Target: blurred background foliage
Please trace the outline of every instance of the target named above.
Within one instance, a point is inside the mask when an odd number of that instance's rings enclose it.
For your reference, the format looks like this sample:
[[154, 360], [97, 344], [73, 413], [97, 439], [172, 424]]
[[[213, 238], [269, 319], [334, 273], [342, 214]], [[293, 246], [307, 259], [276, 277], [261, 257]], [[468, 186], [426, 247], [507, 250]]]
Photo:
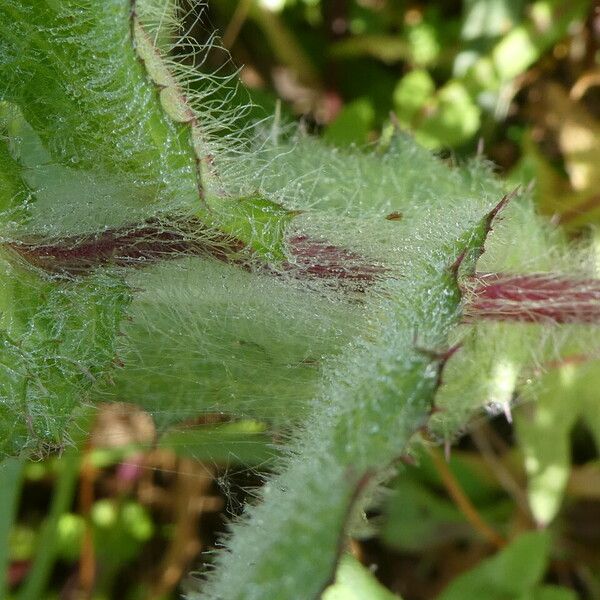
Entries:
[[[600, 16], [597, 3], [586, 0], [529, 2], [522, 0], [454, 0], [418, 3], [395, 0], [218, 0], [209, 3], [210, 20], [223, 32], [222, 43], [229, 49], [254, 102], [272, 115], [277, 97], [283, 99], [283, 109], [289, 116], [302, 117], [305, 126], [336, 145], [373, 143], [389, 126], [391, 115], [423, 145], [459, 158], [483, 151], [503, 172], [518, 182], [535, 180], [537, 197], [541, 210], [573, 228], [600, 218], [600, 201], [597, 196], [600, 155], [600, 60], [599, 56]], [[251, 113], [252, 119], [261, 114], [259, 107]]]
[[[190, 12], [190, 26], [201, 41], [217, 28], [230, 55], [216, 49], [206, 60], [210, 69], [238, 67], [245, 87], [234, 101], [253, 101], [245, 119], [256, 121], [274, 115], [337, 146], [369, 147], [398, 125], [428, 147], [455, 162], [479, 152], [494, 162], [502, 176], [515, 183], [532, 184], [539, 209], [573, 236], [595, 236], [600, 217], [600, 5], [589, 0], [453, 0], [416, 3], [399, 0], [210, 0], [201, 27]], [[399, 594], [406, 600], [487, 598], [530, 600], [600, 599], [600, 369], [597, 361], [574, 362], [557, 367], [541, 379], [542, 401], [529, 405], [526, 392], [516, 399], [515, 413], [477, 420], [446, 461], [436, 448], [413, 457], [382, 497], [375, 499], [363, 529], [357, 532], [334, 585], [324, 595], [325, 600], [388, 600]], [[259, 421], [224, 423], [218, 415], [204, 417], [158, 439], [149, 416], [133, 407], [118, 405], [103, 409], [89, 436], [80, 436], [80, 456], [73, 448], [53, 457], [27, 463], [5, 461], [0, 469], [0, 562], [0, 591], [20, 600], [57, 599], [164, 599], [180, 597], [189, 570], [211, 561], [209, 551], [228, 518], [240, 512], [251, 485], [258, 485], [273, 459], [273, 438]], [[76, 423], [73, 438], [88, 428]]]

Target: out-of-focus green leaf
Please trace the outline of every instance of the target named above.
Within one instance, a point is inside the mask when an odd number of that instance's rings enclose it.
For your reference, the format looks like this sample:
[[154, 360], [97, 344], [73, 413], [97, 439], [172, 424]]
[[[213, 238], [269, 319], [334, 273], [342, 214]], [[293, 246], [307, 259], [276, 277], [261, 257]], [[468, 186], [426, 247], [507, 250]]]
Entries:
[[367, 141], [367, 137], [374, 124], [375, 116], [375, 111], [369, 99], [362, 98], [352, 102], [344, 107], [333, 122], [329, 124], [324, 133], [323, 138], [329, 142], [342, 146], [347, 146], [353, 144], [363, 144]]
[[523, 7], [523, 0], [465, 0], [464, 5], [465, 16], [461, 33], [462, 39], [467, 40], [483, 37], [493, 37], [505, 34], [520, 20]]
[[74, 562], [79, 557], [83, 538], [85, 530], [85, 520], [81, 515], [68, 512], [61, 515], [57, 523], [56, 536], [57, 555], [63, 559]]
[[407, 35], [410, 57], [411, 62], [415, 65], [424, 67], [435, 62], [439, 55], [441, 50], [438, 38], [438, 32], [430, 23], [422, 22], [409, 28]]
[[407, 478], [400, 478], [395, 486], [392, 497], [387, 504], [388, 508], [385, 523], [382, 530], [383, 539], [390, 545], [396, 548], [409, 551], [421, 550], [435, 544], [456, 536], [458, 532], [464, 532], [464, 517], [452, 503], [439, 497], [414, 481]]
[[555, 85], [547, 85], [544, 97], [545, 106], [539, 108], [545, 113], [544, 121], [548, 123], [550, 132], [557, 140], [562, 156], [566, 173], [551, 163], [533, 140], [530, 131], [526, 132], [521, 142], [522, 158], [510, 174], [509, 180], [515, 182], [535, 181], [534, 196], [541, 213], [558, 218], [562, 226], [571, 229], [577, 229], [588, 224], [600, 222], [600, 205], [597, 200], [597, 190], [600, 183], [600, 171], [597, 167], [600, 161], [600, 123], [580, 104], [573, 101], [562, 87]]
[[419, 125], [415, 133], [415, 138], [425, 146], [433, 149], [442, 147], [457, 146], [467, 142], [478, 131], [480, 124], [481, 110], [475, 103], [464, 85], [458, 81], [452, 80], [438, 91], [432, 111]]
[[588, 0], [577, 0], [568, 3], [558, 0], [547, 0], [534, 3], [531, 8], [529, 21], [510, 30], [492, 51], [492, 57], [496, 70], [502, 81], [508, 81], [526, 70], [549, 48], [567, 33], [569, 27], [579, 19], [583, 18], [589, 6]]
[[436, 600], [458, 600], [475, 599], [498, 600], [517, 600], [533, 598], [534, 588], [543, 575], [547, 565], [551, 541], [549, 533], [544, 531], [523, 533], [507, 547], [492, 557], [483, 561], [475, 568], [455, 578]]
[[17, 561], [28, 561], [34, 556], [38, 541], [38, 531], [31, 526], [18, 523], [14, 523], [11, 529], [8, 543], [8, 547], [10, 560]]
[[523, 72], [527, 68], [539, 57], [539, 51], [528, 30], [524, 27], [518, 27], [509, 33], [498, 45], [494, 50], [493, 57], [496, 68], [502, 79], [507, 80], [512, 78]]
[[359, 35], [347, 38], [332, 45], [330, 52], [333, 58], [348, 58], [362, 56], [370, 56], [379, 60], [385, 63], [393, 63], [410, 58], [410, 47], [406, 40], [399, 36], [379, 34], [377, 35]]
[[409, 125], [412, 120], [415, 116], [433, 96], [435, 92], [435, 83], [427, 70], [423, 69], [415, 69], [403, 77], [398, 83], [394, 91], [393, 98], [397, 116], [403, 125]]
[[513, 184], [535, 182], [534, 197], [539, 208], [542, 213], [550, 215], [561, 212], [562, 208], [561, 200], [568, 191], [568, 184], [558, 173], [540, 151], [539, 147], [534, 142], [530, 131], [526, 131], [521, 143], [522, 157], [509, 174], [507, 180]]
[[335, 583], [326, 590], [322, 596], [322, 600], [400, 600], [400, 597], [392, 593], [380, 584], [369, 570], [364, 567], [358, 560], [347, 553], [343, 558], [338, 569]]
[[113, 567], [124, 564], [135, 557], [141, 545], [153, 535], [154, 525], [146, 509], [136, 502], [128, 501], [121, 505], [110, 499], [103, 499], [97, 501], [92, 508], [91, 515], [95, 547], [100, 560], [107, 566]]
[[23, 461], [15, 458], [6, 458], [0, 464], [0, 489], [3, 491], [0, 494], [0, 597], [3, 598], [7, 596], [6, 583], [6, 576], [9, 557], [9, 537], [16, 515], [17, 502], [20, 495], [23, 470]]
[[[499, 485], [496, 479], [491, 475], [481, 459], [470, 453], [459, 450], [453, 450], [448, 465], [450, 470], [467, 496], [476, 504], [489, 504], [498, 498]], [[417, 466], [408, 466], [407, 469], [410, 474], [429, 485], [439, 489], [443, 488], [443, 483], [429, 453], [423, 450], [417, 453]]]
[[[427, 451], [417, 453], [417, 465], [405, 467], [403, 471], [392, 486], [391, 493], [386, 502], [385, 516], [381, 528], [381, 535], [389, 545], [402, 550], [414, 551], [421, 550], [453, 540], [475, 534], [472, 527], [451, 500], [442, 497], [443, 485]], [[448, 465], [460, 486], [472, 502], [476, 504], [478, 509], [486, 521], [493, 522], [505, 521], [512, 508], [512, 504], [503, 496], [498, 484], [475, 457], [457, 450], [452, 456]]]
[[525, 466], [529, 477], [528, 486], [529, 503], [534, 517], [539, 524], [547, 524], [554, 518], [560, 507], [570, 473], [571, 455], [570, 433], [579, 418], [588, 426], [597, 444], [600, 444], [600, 413], [598, 409], [600, 401], [600, 372], [597, 360], [584, 365], [566, 365], [549, 373], [543, 380], [535, 391], [537, 402], [532, 408], [532, 414], [529, 418], [521, 412], [517, 416], [516, 422], [519, 441], [525, 457]]
[[542, 585], [535, 588], [531, 597], [534, 600], [577, 600], [578, 596], [573, 590], [563, 587], [551, 585]]

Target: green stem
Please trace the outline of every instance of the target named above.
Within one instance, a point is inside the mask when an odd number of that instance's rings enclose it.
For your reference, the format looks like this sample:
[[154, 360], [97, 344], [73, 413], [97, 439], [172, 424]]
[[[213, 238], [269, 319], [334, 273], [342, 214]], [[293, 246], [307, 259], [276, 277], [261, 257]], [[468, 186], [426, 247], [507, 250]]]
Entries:
[[62, 457], [60, 464], [60, 470], [49, 513], [42, 530], [37, 546], [38, 550], [31, 569], [25, 582], [17, 597], [17, 600], [37, 600], [42, 597], [55, 560], [57, 547], [55, 540], [59, 519], [69, 508], [74, 496], [76, 482], [78, 477], [80, 460], [76, 451], [70, 451]]
[[4, 598], [8, 597], [7, 580], [7, 570], [10, 558], [9, 553], [9, 538], [15, 519], [18, 500], [20, 495], [24, 461], [16, 458], [6, 458], [0, 464], [0, 487], [3, 491], [0, 495], [0, 597]]
[[[348, 527], [367, 482], [380, 480], [399, 457], [406, 452], [413, 435], [426, 424], [441, 377], [441, 370], [450, 353], [437, 352], [447, 347], [449, 333], [460, 322], [461, 296], [457, 276], [472, 272], [494, 217], [502, 203], [474, 227], [469, 228], [448, 248], [440, 250], [433, 265], [426, 257], [421, 267], [422, 279], [407, 291], [405, 282], [390, 285], [390, 299], [381, 303], [378, 312], [380, 326], [348, 349], [348, 354], [342, 357], [316, 403], [312, 415], [298, 433], [279, 474], [265, 484], [261, 503], [251, 508], [244, 519], [233, 526], [227, 553], [222, 555], [202, 597], [213, 600], [309, 600], [317, 597], [332, 579]], [[414, 327], [419, 327], [416, 341]]]

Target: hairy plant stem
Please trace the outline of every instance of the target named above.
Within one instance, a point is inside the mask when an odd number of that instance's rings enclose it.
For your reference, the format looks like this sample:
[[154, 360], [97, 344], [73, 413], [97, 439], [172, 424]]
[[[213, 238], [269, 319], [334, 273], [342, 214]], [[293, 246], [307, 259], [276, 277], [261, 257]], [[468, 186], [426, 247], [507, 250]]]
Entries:
[[468, 322], [484, 319], [500, 321], [515, 321], [535, 323], [600, 323], [600, 281], [593, 279], [581, 279], [548, 273], [539, 274], [478, 273], [465, 281], [463, 290], [468, 298], [463, 318]]
[[[461, 318], [461, 294], [459, 279], [472, 272], [497, 212], [505, 204], [504, 200], [475, 226], [465, 228], [462, 235], [436, 257], [442, 264], [422, 263], [423, 278], [408, 292], [398, 281], [397, 293], [382, 306], [382, 322], [378, 329], [349, 349], [349, 355], [342, 358], [339, 371], [317, 400], [311, 416], [291, 447], [279, 475], [268, 481], [262, 492], [262, 502], [249, 510], [246, 519], [233, 527], [233, 535], [203, 596], [212, 600], [284, 600], [317, 598], [333, 577], [343, 539], [369, 482], [377, 483], [386, 477], [389, 469], [407, 450], [413, 436], [426, 425], [432, 410], [435, 394], [442, 380], [441, 371], [452, 352], [447, 351], [448, 335]], [[417, 341], [410, 329], [416, 324], [420, 327]], [[291, 556], [296, 556], [293, 568], [285, 567]], [[240, 565], [248, 565], [248, 570], [239, 571]]]
[[[144, 266], [156, 261], [187, 256], [210, 257], [244, 267], [261, 260], [242, 240], [207, 227], [201, 219], [188, 219], [184, 221], [165, 222], [154, 219], [135, 227], [107, 230], [97, 235], [67, 238], [56, 240], [28, 239], [5, 244], [29, 263], [48, 272], [72, 275], [84, 275], [101, 266]], [[464, 278], [461, 284], [464, 300], [463, 322], [484, 320], [541, 323], [600, 323], [600, 282], [594, 279], [569, 277], [561, 274], [545, 273], [517, 274], [501, 273], [478, 273]], [[386, 271], [380, 266], [372, 264], [354, 252], [304, 235], [295, 235], [286, 239], [290, 259], [271, 270], [263, 260], [263, 267], [274, 273], [284, 271], [295, 277], [327, 280], [342, 286], [348, 282], [355, 283], [354, 290], [364, 290]]]
[[[485, 216], [500, 188], [474, 167], [456, 175], [395, 136], [388, 156], [332, 152], [307, 143], [246, 152], [229, 136], [220, 147], [210, 129], [211, 107], [203, 92], [193, 96], [198, 79], [169, 57], [178, 15], [163, 29], [163, 17], [177, 6], [136, 0], [66, 0], [40, 3], [33, 0], [6, 0], [0, 9], [0, 98], [16, 107], [43, 151], [28, 172], [81, 183], [90, 193], [65, 193], [53, 179], [31, 186], [7, 146], [0, 153], [0, 208], [17, 222], [0, 249], [6, 284], [0, 294], [2, 355], [0, 389], [5, 410], [0, 421], [13, 449], [29, 438], [13, 434], [13, 411], [28, 419], [30, 439], [38, 430], [58, 439], [73, 407], [111, 387], [110, 397], [145, 403], [160, 417], [237, 408], [236, 415], [254, 414], [269, 419], [281, 406], [288, 423], [296, 423], [276, 472], [259, 492], [263, 503], [251, 506], [232, 532], [203, 591], [212, 600], [303, 600], [316, 598], [331, 580], [353, 521], [371, 491], [406, 454], [417, 433], [434, 427], [434, 402], [440, 395], [453, 332], [462, 321], [489, 320], [562, 323], [599, 321], [599, 284], [575, 277], [474, 272], [493, 220], [507, 198]], [[463, 381], [447, 412], [460, 415], [445, 431], [455, 431], [485, 399], [466, 406]], [[225, 108], [217, 114], [219, 128], [235, 121]], [[216, 260], [183, 260], [177, 266], [166, 259], [204, 257]], [[293, 403], [302, 404], [302, 419], [293, 418]], [[46, 182], [55, 195], [44, 200]], [[287, 198], [284, 207], [269, 198]], [[297, 199], [291, 181], [300, 183]], [[484, 378], [477, 360], [477, 378]]]

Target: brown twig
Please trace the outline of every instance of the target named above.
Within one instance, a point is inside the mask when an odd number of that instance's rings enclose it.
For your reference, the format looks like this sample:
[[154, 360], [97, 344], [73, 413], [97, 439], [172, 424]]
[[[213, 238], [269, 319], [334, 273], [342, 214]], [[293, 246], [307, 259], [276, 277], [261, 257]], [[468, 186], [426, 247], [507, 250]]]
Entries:
[[222, 44], [225, 49], [231, 49], [249, 15], [253, 0], [239, 0], [234, 12], [226, 28], [222, 38]]
[[487, 436], [487, 431], [480, 427], [472, 430], [470, 434], [484, 461], [488, 464], [497, 480], [506, 491], [515, 501], [525, 516], [531, 517], [526, 494], [510, 472], [499, 458]]
[[96, 556], [90, 519], [91, 510], [94, 502], [94, 485], [97, 475], [97, 471], [92, 463], [91, 456], [91, 446], [88, 442], [81, 464], [79, 492], [79, 509], [85, 520], [85, 527], [80, 554], [78, 574], [79, 584], [79, 591], [82, 599], [91, 598], [96, 577]]
[[489, 542], [497, 548], [502, 548], [507, 544], [506, 540], [489, 525], [483, 519], [473, 504], [464, 492], [458, 481], [437, 449], [433, 447], [429, 447], [428, 452], [439, 475], [449, 495], [471, 525]]

